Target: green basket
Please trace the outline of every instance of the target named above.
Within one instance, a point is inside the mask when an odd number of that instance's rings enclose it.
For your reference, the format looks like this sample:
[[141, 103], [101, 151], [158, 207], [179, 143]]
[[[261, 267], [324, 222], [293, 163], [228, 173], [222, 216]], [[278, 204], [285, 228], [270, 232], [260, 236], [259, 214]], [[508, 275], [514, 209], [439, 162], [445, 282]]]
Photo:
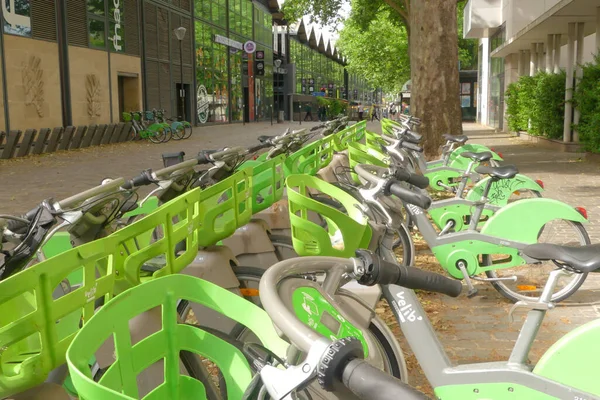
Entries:
[[200, 247], [206, 247], [212, 245], [232, 235], [236, 229], [247, 224], [252, 218], [252, 169], [245, 169], [237, 172], [232, 176], [201, 191], [198, 214], [202, 216], [198, 234]]
[[[178, 323], [177, 302], [181, 299], [204, 305], [244, 325], [254, 332], [263, 344], [277, 354], [284, 354], [288, 345], [278, 337], [268, 316], [262, 309], [223, 288], [194, 277], [174, 274], [131, 289], [110, 301], [80, 330], [67, 352], [67, 360], [73, 383], [81, 399], [87, 400], [138, 399], [137, 376], [149, 367], [159, 361], [164, 360], [164, 382], [160, 382], [144, 399], [206, 399], [205, 388], [199, 380], [180, 374], [180, 351], [188, 351], [203, 356], [217, 365], [225, 378], [228, 399], [240, 400], [252, 377], [251, 370], [243, 354], [234, 346], [201, 329], [186, 324]], [[162, 328], [158, 331], [132, 345], [128, 321], [154, 307], [162, 307]], [[103, 344], [109, 339], [114, 339], [115, 351], [115, 360], [98, 382], [93, 381], [88, 361]]]
[[311, 143], [290, 155], [285, 161], [284, 165], [285, 177], [294, 174], [301, 174], [316, 175], [318, 171], [329, 164], [333, 157], [334, 146], [333, 145], [333, 136], [331, 135]]
[[[0, 398], [23, 391], [44, 382], [50, 371], [65, 363], [65, 351], [79, 328], [80, 322], [88, 321], [94, 313], [96, 299], [103, 298], [108, 301], [112, 295], [144, 280], [181, 271], [195, 258], [198, 250], [198, 238], [200, 189], [195, 189], [167, 203], [152, 213], [129, 226], [108, 236], [61, 253], [0, 282]], [[68, 286], [67, 279], [73, 276], [79, 276], [80, 286], [65, 290], [63, 286]], [[155, 242], [143, 244], [148, 232], [156, 232]], [[58, 296], [60, 290], [66, 294]]]
[[[358, 164], [369, 164], [382, 167], [389, 167], [389, 161], [386, 155], [374, 149], [370, 148], [365, 145], [356, 142], [348, 143], [348, 152], [349, 164], [352, 170]], [[360, 184], [361, 182], [357, 174], [351, 171], [351, 176], [356, 184]]]
[[361, 133], [359, 129], [361, 124], [363, 123], [350, 126], [339, 132], [333, 135], [333, 141], [334, 151], [339, 152], [345, 151], [349, 142], [358, 141]]
[[378, 134], [370, 131], [366, 131], [365, 136], [365, 143], [368, 148], [373, 149], [380, 153], [381, 153], [382, 149], [382, 146], [384, 146], [387, 144], [385, 140]]
[[386, 134], [391, 135], [393, 134], [392, 129], [394, 127], [400, 128], [400, 125], [396, 122], [392, 120], [386, 118], [382, 118], [381, 120], [381, 124], [382, 132]]
[[[318, 256], [353, 257], [357, 248], [368, 248], [372, 234], [367, 218], [359, 208], [360, 202], [341, 189], [315, 177], [307, 175], [291, 175], [286, 179], [286, 183], [293, 245], [296, 252], [302, 256]], [[315, 191], [335, 199], [345, 208], [345, 213], [311, 198], [311, 194]], [[309, 220], [311, 213], [317, 213], [327, 224], [327, 229]], [[336, 239], [340, 239], [336, 246], [331, 241]]]
[[363, 120], [353, 125], [354, 128], [355, 126], [356, 132], [356, 140], [362, 140], [363, 136], [364, 137], [366, 130], [367, 121], [365, 120]]
[[131, 113], [129, 112], [123, 112], [122, 115], [123, 121], [126, 122], [131, 122], [133, 118]]
[[284, 154], [269, 160], [265, 161], [259, 164], [252, 169], [252, 213], [255, 214], [264, 210], [282, 198], [284, 187], [284, 170], [283, 166], [285, 158]]

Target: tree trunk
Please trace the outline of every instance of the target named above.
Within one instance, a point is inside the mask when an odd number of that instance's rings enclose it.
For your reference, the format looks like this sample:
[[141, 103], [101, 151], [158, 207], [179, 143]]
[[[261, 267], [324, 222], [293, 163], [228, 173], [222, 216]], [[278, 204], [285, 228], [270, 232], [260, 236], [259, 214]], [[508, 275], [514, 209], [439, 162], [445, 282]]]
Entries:
[[410, 56], [412, 85], [411, 90], [411, 114], [423, 120], [418, 132], [424, 136], [424, 147], [426, 156], [431, 156], [439, 154], [439, 148], [443, 141], [441, 134], [450, 133], [455, 135], [462, 134], [462, 119], [459, 92], [457, 13], [456, 0], [410, 0]]

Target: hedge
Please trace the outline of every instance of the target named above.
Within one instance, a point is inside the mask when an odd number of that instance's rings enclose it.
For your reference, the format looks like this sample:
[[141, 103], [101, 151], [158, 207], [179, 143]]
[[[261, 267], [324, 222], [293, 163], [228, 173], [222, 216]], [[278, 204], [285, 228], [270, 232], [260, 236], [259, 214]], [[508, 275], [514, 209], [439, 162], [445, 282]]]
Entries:
[[317, 97], [317, 102], [319, 106], [324, 106], [326, 109], [328, 119], [333, 119], [342, 114], [346, 114], [347, 106], [347, 102], [333, 98]]
[[508, 127], [513, 131], [527, 131], [530, 135], [542, 136], [553, 139], [562, 138], [564, 121], [564, 103], [566, 74], [562, 71], [558, 74], [550, 74], [541, 72], [532, 77], [523, 75], [516, 83], [509, 85], [505, 96]]
[[580, 141], [584, 146], [585, 150], [596, 153], [600, 153], [600, 56], [597, 55], [594, 62], [583, 65], [583, 77], [578, 83], [573, 97], [574, 105], [580, 110], [580, 120], [576, 128], [579, 134]]

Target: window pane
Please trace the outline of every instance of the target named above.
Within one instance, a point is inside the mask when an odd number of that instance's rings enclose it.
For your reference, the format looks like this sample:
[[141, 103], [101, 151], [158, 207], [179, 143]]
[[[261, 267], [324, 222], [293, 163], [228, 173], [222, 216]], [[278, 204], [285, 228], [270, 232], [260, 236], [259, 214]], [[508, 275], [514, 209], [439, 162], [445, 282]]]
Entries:
[[87, 5], [88, 3], [88, 12], [92, 13], [97, 15], [104, 16], [104, 0], [88, 0]]
[[104, 21], [93, 19], [89, 19], [89, 39], [91, 47], [96, 47], [105, 48], [105, 25]]

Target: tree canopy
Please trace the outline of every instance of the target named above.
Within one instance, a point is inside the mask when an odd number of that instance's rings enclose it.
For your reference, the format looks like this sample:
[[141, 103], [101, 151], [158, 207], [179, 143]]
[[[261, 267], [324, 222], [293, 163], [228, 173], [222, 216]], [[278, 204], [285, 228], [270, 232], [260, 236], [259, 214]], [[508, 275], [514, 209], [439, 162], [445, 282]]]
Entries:
[[398, 92], [402, 84], [410, 78], [410, 63], [408, 53], [408, 38], [405, 27], [394, 23], [388, 10], [381, 10], [377, 13], [376, 18], [369, 22], [367, 26], [362, 25], [363, 21], [356, 17], [361, 14], [353, 9], [351, 16], [345, 23], [343, 29], [339, 32], [340, 36], [336, 45], [348, 60], [347, 70], [364, 77], [371, 86], [382, 88], [384, 92]]

